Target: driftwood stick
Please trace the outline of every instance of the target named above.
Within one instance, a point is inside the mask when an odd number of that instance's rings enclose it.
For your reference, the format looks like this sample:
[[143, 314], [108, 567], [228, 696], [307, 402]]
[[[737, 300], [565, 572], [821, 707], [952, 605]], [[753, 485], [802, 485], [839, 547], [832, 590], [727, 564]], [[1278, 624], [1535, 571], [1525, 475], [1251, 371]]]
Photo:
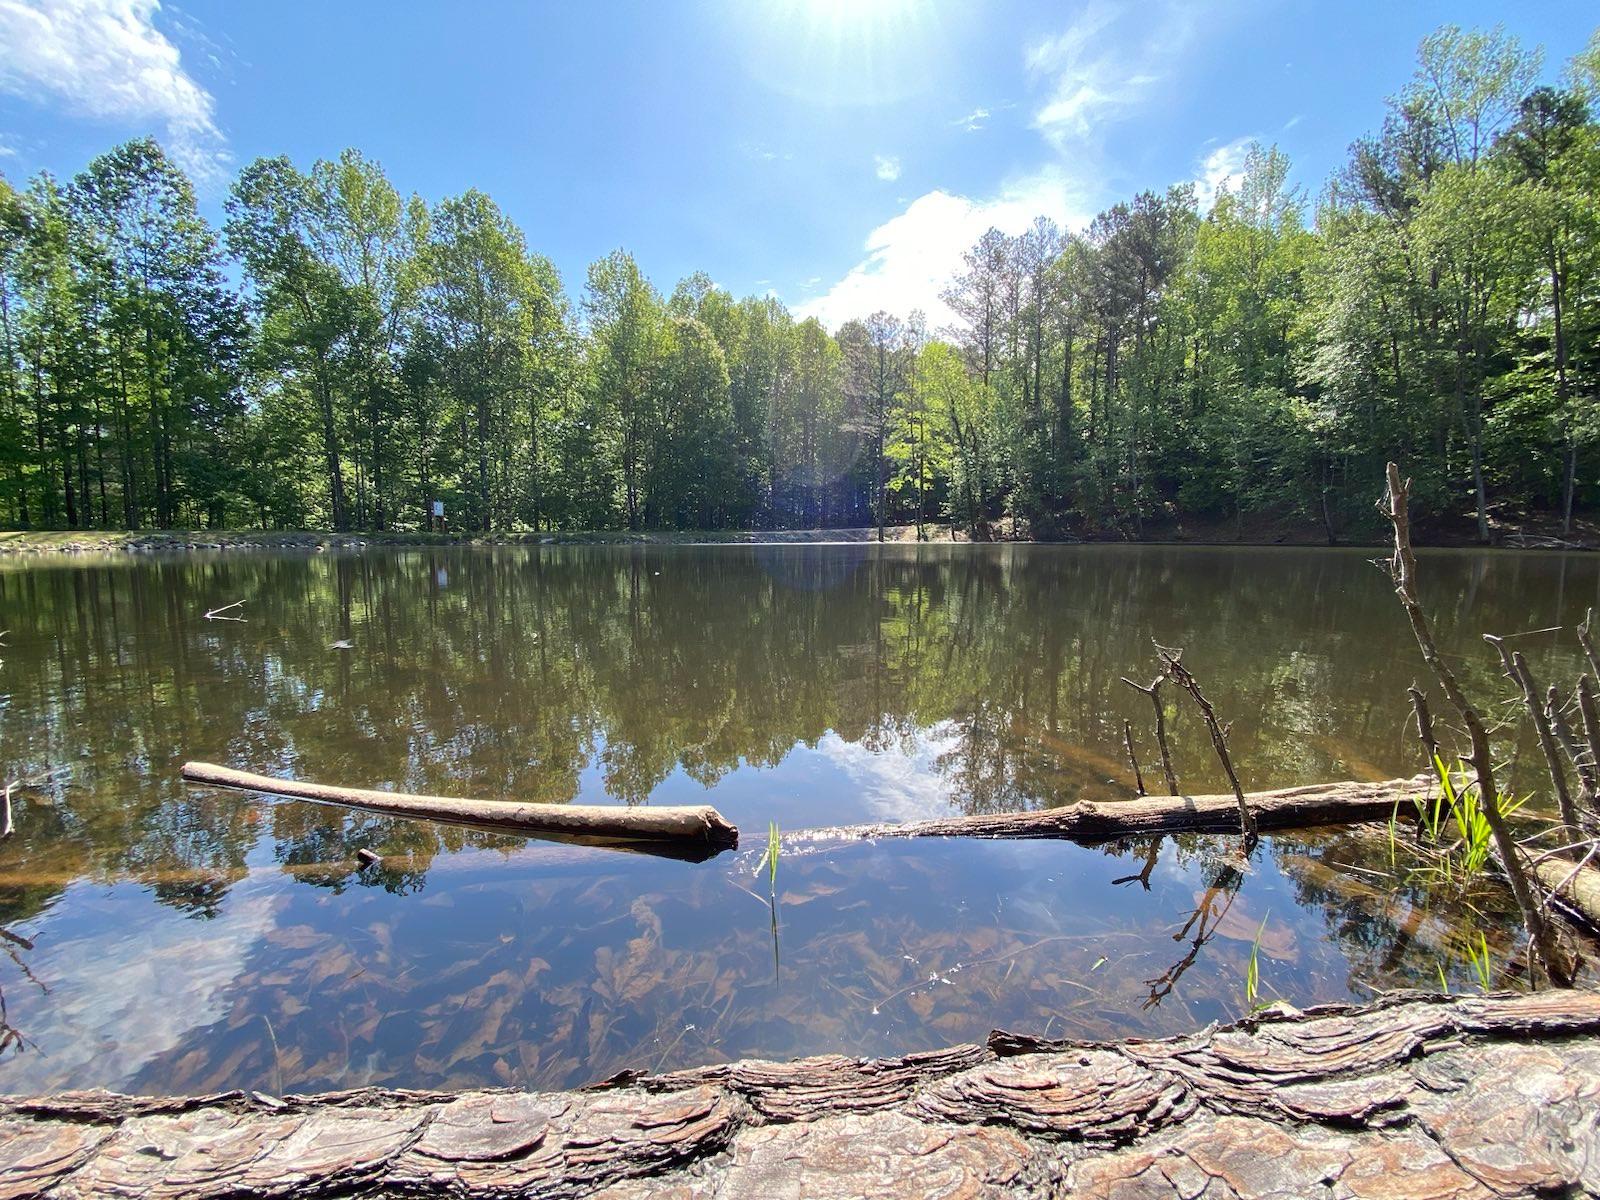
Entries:
[[1160, 699], [1159, 690], [1163, 681], [1162, 676], [1158, 676], [1149, 686], [1140, 685], [1125, 677], [1120, 680], [1125, 684], [1150, 698], [1155, 714], [1155, 731], [1161, 758], [1163, 773], [1170, 795], [1175, 796], [1180, 795], [1180, 788], [1173, 768], [1167, 739], [1163, 706]]
[[1416, 589], [1417, 566], [1411, 544], [1408, 512], [1410, 480], [1402, 481], [1398, 466], [1392, 462], [1387, 465], [1387, 493], [1377, 506], [1392, 525], [1396, 545], [1390, 568], [1396, 591], [1425, 661], [1468, 732], [1481, 806], [1503, 863], [1509, 883], [1536, 953], [1553, 979], [1568, 983], [1571, 971], [1528, 881], [1517, 844], [1500, 809], [1500, 794], [1495, 783], [1493, 753], [1487, 731], [1478, 712], [1465, 695], [1453, 671], [1439, 653]]
[[1143, 797], [1147, 794], [1132, 740], [1131, 723], [1125, 719], [1123, 723], [1124, 740], [1128, 758], [1134, 774], [1138, 796]]
[[[895, 837], [1061, 838], [1091, 844], [1131, 837], [1184, 832], [1230, 833], [1238, 830], [1238, 800], [1233, 793], [1096, 802], [1084, 801], [1058, 808], [1024, 812], [962, 816], [894, 824], [871, 824], [825, 828], [783, 834], [784, 844]], [[1388, 821], [1395, 808], [1436, 797], [1439, 785], [1435, 775], [1428, 773], [1411, 778], [1374, 783], [1332, 782], [1244, 794], [1259, 830], [1291, 830], [1325, 825]]]
[[1587, 609], [1584, 621], [1577, 626], [1577, 637], [1583, 649], [1590, 666], [1590, 670], [1596, 677], [1600, 677], [1600, 652], [1592, 638], [1591, 631], [1594, 614], [1594, 608]]
[[9, 838], [14, 834], [14, 825], [11, 798], [14, 784], [7, 783], [0, 798], [0, 841]]
[[1430, 765], [1441, 756], [1438, 742], [1434, 732], [1431, 713], [1424, 693], [1413, 683], [1407, 690], [1410, 698], [1418, 729], [1418, 737], [1423, 746]]
[[332, 786], [258, 775], [202, 762], [184, 763], [181, 776], [192, 783], [252, 791], [356, 808], [387, 815], [427, 819], [455, 825], [579, 844], [631, 850], [700, 862], [738, 844], [738, 831], [711, 806], [623, 807], [532, 803], [435, 797]]
[[1240, 827], [1246, 855], [1258, 838], [1257, 826], [1231, 760], [1227, 744], [1227, 733], [1220, 725], [1212, 706], [1202, 692], [1196, 679], [1181, 663], [1182, 650], [1162, 647], [1157, 643], [1157, 651], [1166, 675], [1187, 692], [1200, 709], [1215, 750], [1230, 784], [1237, 803]]

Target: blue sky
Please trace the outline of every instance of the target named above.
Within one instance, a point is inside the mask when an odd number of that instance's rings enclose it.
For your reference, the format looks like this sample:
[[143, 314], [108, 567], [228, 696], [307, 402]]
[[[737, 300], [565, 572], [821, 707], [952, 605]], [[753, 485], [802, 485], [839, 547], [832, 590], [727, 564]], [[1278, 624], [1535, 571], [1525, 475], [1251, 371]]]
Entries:
[[493, 195], [578, 294], [587, 262], [618, 246], [630, 249], [662, 290], [697, 268], [739, 294], [768, 292], [832, 325], [878, 307], [943, 316], [936, 294], [965, 247], [991, 223], [1015, 232], [1041, 212], [1073, 227], [1135, 190], [1195, 179], [1204, 193], [1237, 167], [1250, 137], [1280, 144], [1313, 194], [1410, 75], [1417, 41], [1440, 23], [1506, 27], [1544, 49], [1551, 78], [1600, 21], [1593, 2], [1469, 3], [1224, 0], [1219, 3], [980, 3], [968, 0], [661, 0], [654, 3], [240, 3], [235, 0], [0, 0], [0, 170], [18, 182], [40, 168], [67, 176], [115, 141], [152, 131], [198, 176], [204, 210], [218, 220], [229, 173], [258, 155], [286, 154], [302, 165], [352, 144], [381, 162], [400, 189], [434, 199], [475, 186]]

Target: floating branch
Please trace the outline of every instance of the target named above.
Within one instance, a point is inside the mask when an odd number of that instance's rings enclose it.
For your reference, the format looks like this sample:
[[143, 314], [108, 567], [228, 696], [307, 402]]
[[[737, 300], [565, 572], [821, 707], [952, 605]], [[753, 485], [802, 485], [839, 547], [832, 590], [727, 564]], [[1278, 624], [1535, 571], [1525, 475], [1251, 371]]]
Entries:
[[242, 616], [232, 616], [222, 615], [234, 609], [241, 608], [245, 601], [240, 600], [206, 612], [203, 618], [207, 620], [218, 620], [243, 622], [247, 619]]
[[[1038, 839], [1059, 838], [1094, 844], [1126, 837], [1185, 832], [1229, 833], [1238, 831], [1238, 798], [1232, 794], [1158, 797], [1103, 802], [1089, 801], [1038, 811], [951, 817], [898, 824], [873, 824], [825, 828], [784, 835], [787, 842], [903, 837], [955, 837]], [[1430, 773], [1378, 783], [1334, 782], [1243, 794], [1260, 830], [1289, 830], [1325, 825], [1388, 821], [1396, 806], [1427, 800], [1438, 793], [1438, 779]]]
[[182, 766], [182, 777], [192, 783], [251, 791], [355, 808], [392, 816], [424, 819], [495, 832], [515, 834], [577, 844], [629, 850], [700, 862], [737, 845], [739, 832], [711, 806], [627, 807], [535, 803], [437, 797], [342, 787], [262, 776], [203, 762], [189, 762]]

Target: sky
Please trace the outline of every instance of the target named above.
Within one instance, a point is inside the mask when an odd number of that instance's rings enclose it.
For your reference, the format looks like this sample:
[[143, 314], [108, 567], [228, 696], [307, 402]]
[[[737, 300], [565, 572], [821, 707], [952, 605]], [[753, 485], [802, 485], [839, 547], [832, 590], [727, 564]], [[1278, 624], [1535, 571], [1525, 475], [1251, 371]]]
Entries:
[[219, 223], [231, 174], [256, 157], [284, 154], [303, 167], [352, 145], [382, 164], [400, 191], [434, 200], [475, 187], [493, 196], [579, 295], [588, 263], [621, 246], [663, 291], [697, 269], [736, 294], [769, 294], [831, 326], [881, 308], [903, 315], [921, 307], [936, 328], [949, 319], [938, 292], [986, 227], [1019, 233], [1038, 214], [1079, 229], [1101, 209], [1140, 190], [1193, 180], [1203, 203], [1238, 170], [1252, 138], [1280, 146], [1312, 197], [1411, 75], [1418, 41], [1442, 23], [1506, 29], [1544, 52], [1552, 80], [1600, 22], [1593, 0], [1435, 3], [1424, 0], [1170, 0], [1021, 3], [1004, 0], [729, 0], [419, 3], [102, 0], [0, 0], [0, 172], [18, 183], [41, 169], [66, 177], [118, 141], [152, 132], [192, 174], [206, 215]]

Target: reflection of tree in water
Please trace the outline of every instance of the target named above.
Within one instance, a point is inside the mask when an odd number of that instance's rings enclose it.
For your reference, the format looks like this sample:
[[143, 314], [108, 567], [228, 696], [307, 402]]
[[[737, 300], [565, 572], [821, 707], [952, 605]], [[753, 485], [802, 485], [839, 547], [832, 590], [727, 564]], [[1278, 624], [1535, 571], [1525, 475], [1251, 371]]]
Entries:
[[[1194, 645], [1218, 709], [1235, 720], [1234, 751], [1251, 786], [1402, 771], [1411, 761], [1399, 735], [1413, 658], [1385, 579], [1358, 554], [1134, 548], [726, 547], [691, 549], [559, 547], [268, 557], [0, 570], [0, 604], [12, 629], [0, 740], [23, 768], [73, 762], [76, 781], [51, 806], [25, 798], [18, 816], [78, 857], [55, 873], [144, 878], [166, 903], [211, 913], [263, 837], [276, 860], [331, 885], [415, 886], [438, 851], [487, 843], [475, 836], [384, 824], [183, 789], [175, 769], [185, 758], [207, 758], [322, 779], [437, 793], [569, 801], [593, 764], [613, 797], [641, 804], [675, 771], [710, 785], [742, 765], [770, 765], [830, 732], [871, 749], [902, 750], [937, 728], [936, 766], [954, 808], [976, 813], [1126, 795], [1120, 718], [1147, 718], [1115, 678], [1149, 656], [1149, 636]], [[1578, 615], [1595, 591], [1592, 563], [1443, 556], [1429, 567], [1441, 604], [1441, 638], [1492, 693], [1495, 668], [1474, 640], [1478, 628], [1555, 624]], [[1221, 784], [1202, 730], [1180, 714], [1172, 730], [1177, 769], [1186, 788], [1209, 791]], [[353, 875], [353, 850], [377, 840], [408, 867]], [[37, 841], [0, 847], [0, 875], [20, 877]], [[208, 607], [247, 597], [248, 622], [204, 622]]]
[[[43, 994], [49, 994], [46, 985], [37, 979], [24, 959], [23, 954], [34, 949], [34, 943], [0, 925], [0, 952], [14, 967], [25, 981], [35, 987]], [[0, 1059], [9, 1051], [19, 1054], [33, 1045], [20, 1030], [12, 1025], [5, 997], [4, 987], [0, 985]]]

